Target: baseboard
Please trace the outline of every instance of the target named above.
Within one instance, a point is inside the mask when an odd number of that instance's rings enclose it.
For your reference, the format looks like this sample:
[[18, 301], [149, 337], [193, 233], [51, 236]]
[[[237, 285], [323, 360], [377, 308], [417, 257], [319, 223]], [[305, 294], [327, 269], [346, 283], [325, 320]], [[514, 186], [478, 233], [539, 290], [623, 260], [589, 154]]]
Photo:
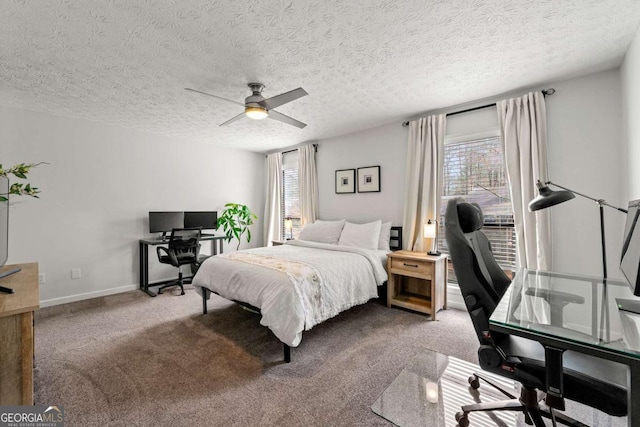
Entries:
[[124, 286], [86, 293], [67, 296], [40, 301], [40, 306], [41, 308], [59, 305], [74, 302], [105, 296], [126, 292], [139, 289], [139, 285], [135, 284]]

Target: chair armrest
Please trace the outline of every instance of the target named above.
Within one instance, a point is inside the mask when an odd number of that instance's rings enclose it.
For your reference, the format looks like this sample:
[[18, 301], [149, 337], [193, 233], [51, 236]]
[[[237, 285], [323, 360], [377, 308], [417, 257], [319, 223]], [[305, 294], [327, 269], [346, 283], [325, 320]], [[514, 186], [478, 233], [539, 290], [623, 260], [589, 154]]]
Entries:
[[556, 303], [559, 303], [564, 306], [565, 305], [571, 303], [583, 304], [585, 301], [584, 297], [577, 295], [564, 292], [546, 289], [533, 288], [529, 288], [525, 290], [525, 295], [532, 296], [542, 298], [549, 303], [552, 301]]
[[165, 252], [171, 261], [171, 264], [177, 267], [179, 266], [178, 260], [174, 251], [170, 249], [160, 246], [159, 245], [156, 249], [159, 260], [162, 256], [161, 252]]

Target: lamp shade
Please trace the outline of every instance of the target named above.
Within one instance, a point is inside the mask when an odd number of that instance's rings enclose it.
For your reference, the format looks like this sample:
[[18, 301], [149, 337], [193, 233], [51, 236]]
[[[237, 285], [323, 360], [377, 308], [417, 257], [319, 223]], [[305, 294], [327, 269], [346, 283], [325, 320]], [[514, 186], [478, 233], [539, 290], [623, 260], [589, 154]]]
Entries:
[[431, 220], [428, 220], [428, 222], [424, 224], [424, 232], [423, 237], [426, 238], [435, 238], [436, 236], [436, 222]]
[[293, 227], [293, 220], [290, 218], [285, 218], [284, 222], [284, 226], [286, 231], [291, 231]]
[[547, 185], [539, 181], [537, 183], [539, 195], [530, 202], [528, 206], [529, 211], [531, 212], [547, 208], [572, 199], [576, 197], [573, 192], [566, 190], [555, 191], [550, 189]]

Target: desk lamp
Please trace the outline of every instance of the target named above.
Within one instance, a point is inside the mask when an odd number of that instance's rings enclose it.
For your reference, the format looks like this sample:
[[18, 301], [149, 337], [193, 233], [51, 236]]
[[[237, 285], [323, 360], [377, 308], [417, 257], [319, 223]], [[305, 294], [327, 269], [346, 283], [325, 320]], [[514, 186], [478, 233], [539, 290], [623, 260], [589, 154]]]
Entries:
[[287, 240], [293, 240], [293, 222], [292, 218], [288, 217], [286, 219], [285, 217], [284, 223], [285, 231], [289, 233], [289, 237], [287, 237]]
[[[530, 202], [528, 206], [530, 212], [547, 208], [572, 199], [577, 195], [584, 197], [595, 202], [599, 205], [601, 236], [602, 255], [603, 271], [603, 277], [606, 283], [607, 275], [606, 250], [605, 243], [604, 212], [604, 206], [610, 207], [626, 214], [627, 210], [610, 205], [604, 199], [597, 199], [567, 188], [549, 181], [543, 183], [538, 180], [536, 185], [540, 194]], [[563, 189], [560, 191], [556, 191], [549, 189], [548, 184]]]
[[436, 220], [428, 219], [426, 224], [424, 224], [424, 238], [434, 239], [433, 250], [427, 252], [428, 255], [438, 256], [442, 254], [438, 250], [438, 229]]

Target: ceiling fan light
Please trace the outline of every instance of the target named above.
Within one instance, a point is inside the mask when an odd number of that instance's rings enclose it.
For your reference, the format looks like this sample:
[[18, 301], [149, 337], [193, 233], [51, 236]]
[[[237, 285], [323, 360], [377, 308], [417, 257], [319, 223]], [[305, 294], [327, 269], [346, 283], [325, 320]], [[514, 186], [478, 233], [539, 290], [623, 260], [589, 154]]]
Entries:
[[261, 107], [256, 107], [250, 106], [252, 107], [247, 107], [245, 108], [245, 112], [246, 116], [252, 119], [259, 120], [266, 118], [268, 115], [268, 113], [266, 109]]

